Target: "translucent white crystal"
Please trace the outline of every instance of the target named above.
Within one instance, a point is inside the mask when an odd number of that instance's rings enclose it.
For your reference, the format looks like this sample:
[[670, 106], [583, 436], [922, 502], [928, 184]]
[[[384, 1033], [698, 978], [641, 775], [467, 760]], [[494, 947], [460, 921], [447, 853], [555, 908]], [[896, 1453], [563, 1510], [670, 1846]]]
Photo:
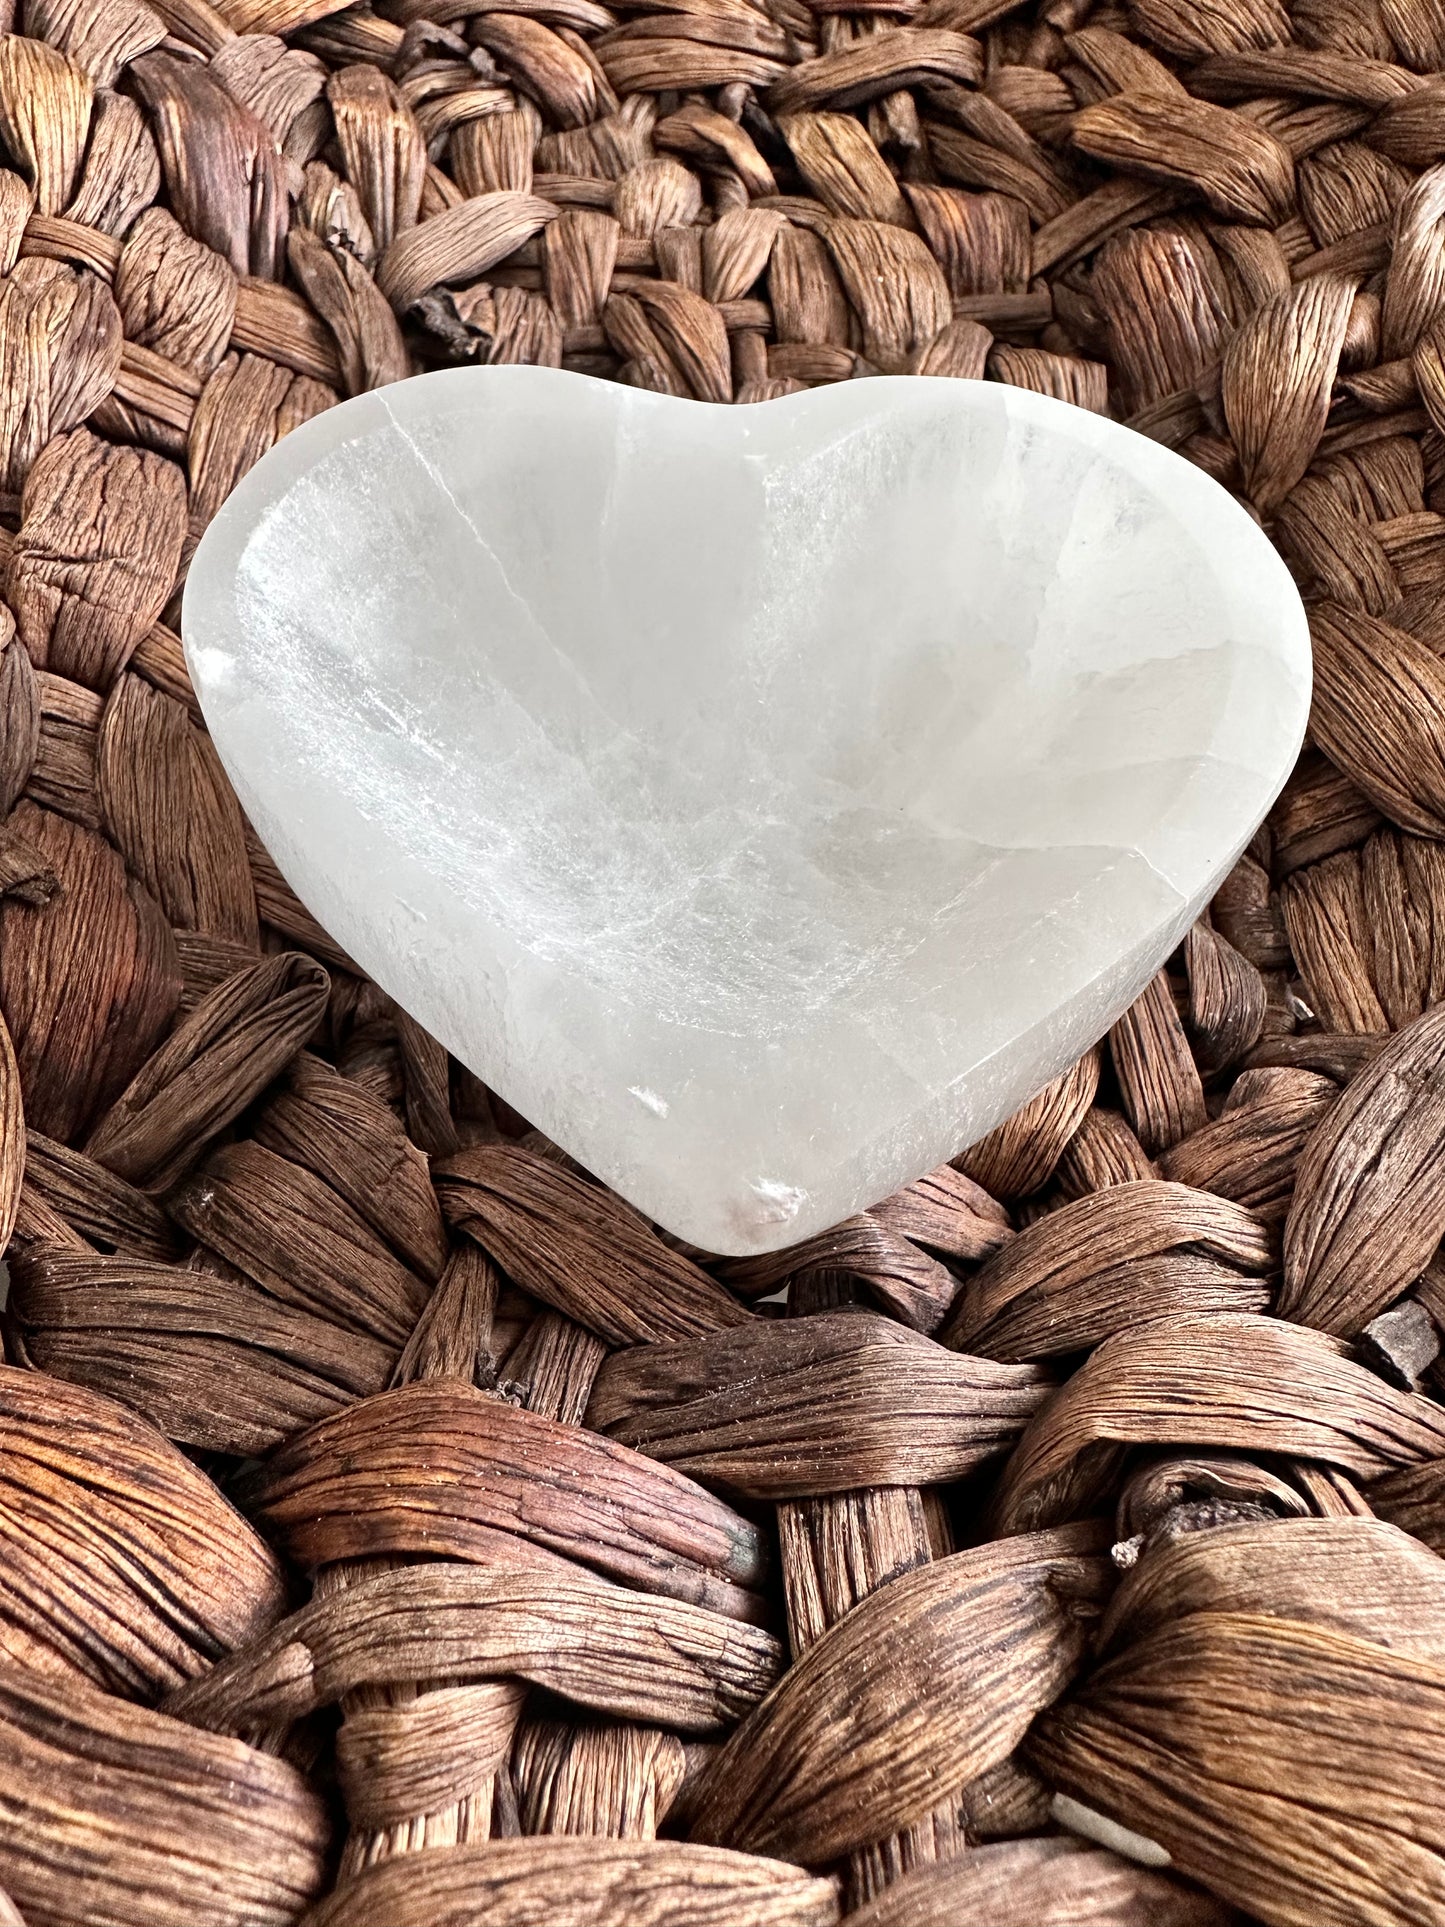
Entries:
[[512, 1105], [652, 1218], [702, 1247], [735, 1254], [781, 1247], [842, 1219], [955, 1153], [1003, 1118], [1100, 1035], [1168, 955], [1250, 836], [1286, 776], [1302, 739], [1311, 687], [1307, 631], [1296, 589], [1267, 539], [1226, 492], [1174, 454], [1097, 416], [1002, 385], [918, 378], [853, 381], [760, 406], [713, 408], [549, 370], [498, 367], [431, 374], [348, 402], [295, 430], [245, 478], [204, 537], [190, 574], [183, 619], [190, 670], [221, 755], [259, 832], [299, 896], [361, 966]]

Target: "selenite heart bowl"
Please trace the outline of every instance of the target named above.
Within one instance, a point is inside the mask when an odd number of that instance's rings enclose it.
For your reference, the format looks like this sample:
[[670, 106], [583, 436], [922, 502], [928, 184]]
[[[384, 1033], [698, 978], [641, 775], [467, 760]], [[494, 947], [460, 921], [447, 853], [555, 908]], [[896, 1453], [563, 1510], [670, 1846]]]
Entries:
[[199, 544], [184, 599], [186, 655], [209, 728], [253, 823], [296, 892], [357, 963], [509, 1103], [649, 1216], [699, 1247], [736, 1255], [791, 1244], [874, 1202], [980, 1137], [1086, 1049], [1137, 995], [1217, 888], [1283, 783], [1302, 741], [1311, 690], [1307, 626], [1294, 583], [1260, 529], [1225, 491], [1173, 453], [1094, 414], [998, 383], [879, 377], [735, 409], [677, 400], [556, 370], [505, 367], [432, 373], [350, 401], [291, 433], [242, 480]]

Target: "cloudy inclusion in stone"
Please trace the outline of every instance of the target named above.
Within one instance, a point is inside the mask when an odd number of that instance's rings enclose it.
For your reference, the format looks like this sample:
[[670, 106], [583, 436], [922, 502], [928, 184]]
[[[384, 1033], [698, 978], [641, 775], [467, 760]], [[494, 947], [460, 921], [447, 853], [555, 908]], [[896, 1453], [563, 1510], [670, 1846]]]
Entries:
[[218, 748], [255, 825], [296, 892], [362, 967], [513, 1106], [651, 1217], [705, 1249], [744, 1253], [791, 1243], [866, 1206], [975, 1140], [1076, 1057], [1139, 992], [1228, 870], [1287, 775], [1304, 732], [1310, 684], [1307, 630], [1294, 584], [1266, 539], [1226, 493], [1175, 455], [1102, 419], [1002, 384], [906, 379], [860, 380], [753, 408], [710, 408], [549, 370], [498, 368], [430, 374], [344, 404], [292, 433], [246, 477], [209, 529], [190, 572], [183, 624], [192, 676]]

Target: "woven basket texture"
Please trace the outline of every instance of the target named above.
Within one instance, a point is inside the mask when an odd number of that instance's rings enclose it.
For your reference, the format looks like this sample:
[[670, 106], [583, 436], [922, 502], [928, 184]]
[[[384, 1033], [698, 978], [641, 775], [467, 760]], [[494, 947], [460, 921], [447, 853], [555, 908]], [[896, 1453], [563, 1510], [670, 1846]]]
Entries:
[[[1419, 1927], [1445, 1922], [1445, 1378], [1445, 600], [1445, 0], [378, 0], [20, 0], [0, 64], [0, 1236], [11, 1278], [0, 1379], [0, 1921], [74, 1927], [1227, 1927]], [[1234, 490], [1277, 543], [1309, 603], [1318, 677], [1309, 745], [1278, 806], [1182, 949], [1101, 1044], [958, 1162], [805, 1247], [749, 1262], [681, 1249], [577, 1169], [364, 979], [295, 898], [243, 819], [196, 710], [174, 624], [196, 539], [239, 478], [288, 430], [345, 396], [464, 360], [550, 364], [724, 405], [887, 372], [1011, 382], [1129, 422]]]

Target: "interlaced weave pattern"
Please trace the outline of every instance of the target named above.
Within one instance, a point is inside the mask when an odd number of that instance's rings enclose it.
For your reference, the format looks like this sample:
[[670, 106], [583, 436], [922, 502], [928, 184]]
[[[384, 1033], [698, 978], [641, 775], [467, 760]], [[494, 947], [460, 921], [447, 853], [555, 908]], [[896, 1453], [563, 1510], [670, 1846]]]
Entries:
[[[0, 1233], [10, 1269], [0, 1416], [0, 1921], [61, 1927], [710, 1927], [1411, 1927], [1445, 1921], [1445, 1414], [1438, 1357], [1445, 1314], [1445, 14], [1432, 0], [379, 0], [22, 0], [0, 54]], [[1309, 745], [1279, 805], [1184, 946], [1108, 1038], [958, 1163], [795, 1252], [744, 1262], [679, 1248], [570, 1164], [362, 977], [295, 899], [245, 822], [194, 706], [174, 625], [197, 537], [241, 476], [289, 429], [348, 395], [461, 360], [554, 365], [722, 405], [883, 373], [1001, 380], [1113, 415], [1191, 459], [1244, 501], [1278, 545], [1309, 603], [1318, 682]]]

